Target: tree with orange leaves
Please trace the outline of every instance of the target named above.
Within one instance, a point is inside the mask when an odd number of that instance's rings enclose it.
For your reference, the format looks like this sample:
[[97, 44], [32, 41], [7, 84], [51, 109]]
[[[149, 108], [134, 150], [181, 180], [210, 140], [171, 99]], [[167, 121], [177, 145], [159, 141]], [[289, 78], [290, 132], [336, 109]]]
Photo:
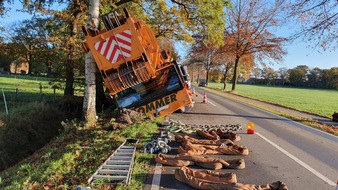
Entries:
[[226, 90], [226, 85], [228, 77], [230, 71], [233, 66], [234, 61], [234, 57], [232, 53], [233, 52], [228, 52], [221, 47], [220, 47], [217, 52], [212, 59], [213, 59], [213, 62], [223, 70], [223, 90]]
[[214, 63], [213, 58], [217, 51], [218, 50], [217, 45], [213, 45], [211, 44], [205, 43], [205, 40], [209, 37], [206, 35], [194, 35], [193, 37], [195, 42], [191, 47], [189, 51], [190, 53], [190, 59], [199, 60], [195, 62], [201, 62], [206, 72], [206, 84], [208, 84], [209, 78], [209, 73], [211, 69], [211, 68], [215, 66], [215, 61]]
[[266, 59], [278, 61], [281, 61], [283, 57], [286, 53], [282, 46], [286, 40], [285, 38], [277, 37], [270, 31], [276, 27], [283, 24], [278, 19], [286, 8], [286, 1], [284, 0], [269, 1], [259, 0], [237, 0], [232, 2], [232, 8], [226, 12], [227, 18], [227, 25], [224, 31], [225, 41], [224, 47], [229, 52], [233, 52], [234, 56], [234, 72], [232, 82], [232, 92], [236, 91], [237, 78], [239, 65], [242, 63], [245, 56], [251, 56], [255, 60], [262, 63]]
[[242, 78], [248, 79], [249, 78], [251, 73], [251, 69], [256, 65], [254, 59], [255, 61], [253, 54], [245, 54], [240, 60], [239, 64], [238, 69], [237, 68], [239, 74], [240, 74]]

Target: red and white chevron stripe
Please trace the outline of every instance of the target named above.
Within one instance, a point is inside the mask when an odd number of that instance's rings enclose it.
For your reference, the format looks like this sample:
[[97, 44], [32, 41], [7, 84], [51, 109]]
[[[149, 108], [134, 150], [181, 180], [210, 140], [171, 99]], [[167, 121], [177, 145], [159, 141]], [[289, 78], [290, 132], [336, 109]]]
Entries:
[[101, 55], [105, 56], [107, 60], [108, 60], [112, 63], [116, 63], [117, 62], [124, 57], [127, 58], [131, 56], [131, 34], [130, 30], [125, 30], [125, 31], [105, 39], [105, 41], [100, 41], [95, 43], [95, 49], [100, 52]]

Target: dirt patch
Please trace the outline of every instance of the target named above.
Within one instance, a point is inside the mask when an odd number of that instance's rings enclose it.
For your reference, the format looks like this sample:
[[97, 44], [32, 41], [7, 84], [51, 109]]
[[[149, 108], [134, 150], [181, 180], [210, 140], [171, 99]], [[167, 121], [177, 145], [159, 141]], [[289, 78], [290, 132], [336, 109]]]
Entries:
[[122, 108], [124, 109], [119, 110], [119, 112], [117, 118], [116, 117], [116, 122], [129, 125], [135, 123], [140, 123], [148, 120], [152, 120], [155, 118], [151, 116], [152, 115], [137, 112], [133, 110]]
[[119, 110], [115, 117], [109, 119], [109, 121], [107, 121], [107, 119], [101, 123], [104, 123], [103, 128], [103, 129], [108, 130], [119, 130], [132, 124], [136, 123], [140, 123], [148, 121], [152, 121], [154, 118], [155, 117], [149, 114], [140, 113], [133, 110], [122, 108], [124, 109]]

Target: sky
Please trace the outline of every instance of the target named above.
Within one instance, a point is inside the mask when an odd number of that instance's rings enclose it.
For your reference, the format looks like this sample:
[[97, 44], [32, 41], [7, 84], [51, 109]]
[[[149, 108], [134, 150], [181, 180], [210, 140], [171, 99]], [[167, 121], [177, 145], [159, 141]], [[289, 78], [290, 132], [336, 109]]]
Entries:
[[[299, 40], [288, 45], [284, 47], [288, 53], [284, 58], [284, 59], [280, 64], [268, 65], [276, 70], [277, 70], [281, 67], [285, 67], [289, 69], [293, 68], [299, 65], [306, 65], [312, 68], [317, 67], [321, 69], [329, 69], [333, 67], [338, 67], [338, 51], [332, 51], [328, 50], [324, 51], [319, 48], [315, 49], [307, 47], [309, 44], [306, 43]], [[16, 11], [14, 10], [22, 8], [22, 5], [16, 0], [14, 5], [10, 5], [12, 10], [4, 17], [6, 18], [1, 18], [0, 25], [4, 25], [9, 23], [26, 19], [31, 17], [29, 14]], [[186, 55], [186, 48], [180, 45], [179, 44], [176, 48], [182, 58]], [[287, 29], [282, 29], [281, 33], [287, 34], [290, 31]]]
[[323, 51], [320, 47], [316, 48], [310, 48], [306, 46], [310, 45], [306, 43], [298, 40], [299, 41], [289, 44], [291, 45], [286, 46], [286, 49], [288, 53], [284, 60], [280, 66], [284, 66], [288, 68], [293, 68], [299, 65], [306, 65], [310, 67], [310, 68], [314, 68], [317, 67], [321, 69], [329, 69], [333, 67], [338, 67], [338, 51], [331, 51], [329, 50]]
[[[310, 69], [317, 67], [321, 69], [329, 69], [333, 67], [338, 67], [338, 50], [334, 51], [329, 49], [325, 51], [320, 48], [321, 47], [313, 48], [312, 49], [311, 44], [304, 42], [300, 39], [295, 41], [284, 46], [285, 50], [287, 51], [287, 55], [283, 58], [284, 60], [278, 63], [271, 64], [266, 66], [272, 67], [275, 71], [282, 67], [287, 67], [285, 68], [291, 69], [299, 65], [307, 65]], [[186, 48], [181, 44], [178, 48], [178, 52], [184, 52], [180, 54], [182, 58], [186, 55]], [[288, 36], [289, 31], [288, 29], [284, 29], [280, 32], [286, 34], [282, 36]]]

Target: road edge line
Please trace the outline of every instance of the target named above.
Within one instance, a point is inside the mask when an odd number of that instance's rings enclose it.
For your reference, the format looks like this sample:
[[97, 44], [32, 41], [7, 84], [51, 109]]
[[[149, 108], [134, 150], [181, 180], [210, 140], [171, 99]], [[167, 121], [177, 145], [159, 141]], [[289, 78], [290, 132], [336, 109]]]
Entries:
[[303, 167], [305, 168], [318, 177], [328, 184], [334, 187], [336, 186], [336, 183], [335, 183], [317, 171], [299, 159], [288, 152], [284, 149], [279, 146], [265, 137], [259, 133], [256, 132], [257, 135], [270, 144], [286, 155], [293, 160], [299, 164]]
[[152, 190], [159, 190], [160, 188], [161, 174], [162, 164], [156, 163], [155, 170], [153, 176], [152, 184], [151, 189]]
[[[304, 124], [300, 122], [298, 122], [289, 118], [282, 116], [272, 112], [259, 107], [251, 104], [247, 102], [238, 100], [234, 98], [228, 97], [222, 94], [220, 94], [213, 92], [214, 94], [228, 99], [236, 102], [250, 107], [254, 109], [255, 109], [271, 114], [280, 118], [286, 119], [287, 120], [291, 122], [298, 123], [296, 124], [302, 125], [302, 126], [307, 128], [321, 133], [325, 135], [332, 136], [330, 137], [337, 138], [338, 140], [338, 136], [335, 135], [311, 126]], [[251, 99], [249, 97], [245, 97], [243, 98], [247, 98]], [[255, 100], [258, 101], [260, 100]], [[287, 112], [282, 112], [285, 113]], [[269, 104], [268, 102], [267, 104]], [[296, 109], [295, 111], [297, 111]]]

